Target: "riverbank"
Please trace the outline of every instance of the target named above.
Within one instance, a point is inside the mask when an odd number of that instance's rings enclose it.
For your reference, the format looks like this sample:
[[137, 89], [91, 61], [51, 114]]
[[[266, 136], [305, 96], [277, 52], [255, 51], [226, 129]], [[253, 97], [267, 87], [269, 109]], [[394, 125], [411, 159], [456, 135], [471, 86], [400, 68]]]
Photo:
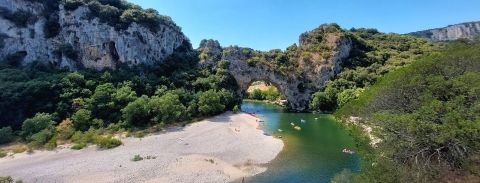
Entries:
[[270, 104], [275, 105], [279, 107], [285, 108], [286, 106], [287, 101], [285, 100], [279, 100], [273, 101], [267, 100], [263, 100], [247, 99], [243, 99], [243, 101], [252, 102], [261, 102]]
[[[0, 159], [0, 176], [11, 176], [16, 179], [21, 179], [26, 182], [229, 182], [252, 176], [267, 170], [265, 164], [274, 159], [284, 146], [282, 141], [266, 135], [258, 127], [257, 118], [244, 113], [235, 114], [227, 113], [192, 124], [184, 128], [172, 129], [167, 133], [148, 136], [142, 139], [134, 138], [122, 138], [123, 145], [112, 150], [99, 150], [94, 146], [78, 151], [67, 149], [59, 149], [55, 151], [39, 151], [32, 154], [23, 153]], [[142, 161], [132, 161], [135, 155], [143, 157]]]

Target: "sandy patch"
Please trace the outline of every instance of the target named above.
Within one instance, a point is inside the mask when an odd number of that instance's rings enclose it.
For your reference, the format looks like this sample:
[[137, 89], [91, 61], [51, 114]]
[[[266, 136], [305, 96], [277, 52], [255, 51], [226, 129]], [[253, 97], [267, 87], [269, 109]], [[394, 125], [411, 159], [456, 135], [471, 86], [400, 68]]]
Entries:
[[[283, 147], [283, 142], [270, 136], [263, 135], [263, 131], [257, 129], [258, 125], [256, 118], [247, 114], [237, 114], [227, 113], [222, 115], [192, 124], [178, 131], [163, 134], [148, 136], [142, 139], [132, 138], [122, 139], [124, 145], [111, 150], [98, 150], [94, 146], [78, 151], [67, 149], [59, 149], [55, 151], [38, 151], [32, 154], [23, 153], [0, 159], [0, 176], [11, 176], [17, 179], [21, 179], [25, 182], [166, 182], [229, 182], [258, 174], [266, 170], [265, 164], [274, 159]], [[145, 157], [149, 156], [156, 157], [135, 162], [130, 160], [137, 154]]]

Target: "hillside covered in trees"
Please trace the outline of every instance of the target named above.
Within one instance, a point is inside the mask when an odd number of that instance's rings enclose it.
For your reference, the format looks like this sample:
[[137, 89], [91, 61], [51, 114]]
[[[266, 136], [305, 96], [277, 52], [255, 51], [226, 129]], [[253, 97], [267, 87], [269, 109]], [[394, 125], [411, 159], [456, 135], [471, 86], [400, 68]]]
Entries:
[[[410, 65], [387, 74], [375, 84], [367, 88], [359, 98], [351, 101], [335, 113], [338, 117], [356, 124], [351, 127], [359, 140], [359, 146], [366, 161], [360, 174], [354, 177], [353, 182], [478, 182], [480, 173], [480, 113], [480, 51], [479, 43], [466, 42], [449, 44], [444, 51], [416, 60]], [[373, 134], [381, 139], [376, 148], [371, 147], [363, 129], [358, 127], [364, 125], [374, 128]], [[361, 118], [352, 121], [351, 116]]]

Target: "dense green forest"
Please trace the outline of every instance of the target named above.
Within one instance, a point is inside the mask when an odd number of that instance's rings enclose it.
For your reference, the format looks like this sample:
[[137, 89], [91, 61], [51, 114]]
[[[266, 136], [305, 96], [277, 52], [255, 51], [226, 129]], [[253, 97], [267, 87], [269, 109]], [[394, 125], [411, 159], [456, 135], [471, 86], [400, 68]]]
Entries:
[[[480, 174], [480, 52], [480, 44], [468, 42], [449, 44], [445, 50], [418, 60], [408, 66], [389, 73], [372, 86], [367, 88], [363, 94], [357, 99], [349, 102], [336, 112], [337, 116], [348, 121], [350, 116], [360, 117], [358, 124], [351, 126], [353, 132], [359, 141], [358, 146], [365, 161], [361, 173], [353, 177], [352, 182], [475, 182]], [[383, 140], [375, 148], [371, 147], [363, 129], [359, 128], [360, 123], [374, 128], [373, 134]], [[350, 177], [349, 172], [344, 172], [335, 178], [340, 181], [344, 177]]]
[[221, 113], [227, 110], [231, 110], [240, 102], [235, 91], [237, 86], [234, 80], [225, 70], [229, 63], [220, 62], [215, 70], [198, 70], [195, 66], [198, 61], [195, 54], [179, 54], [172, 55], [166, 62], [155, 67], [140, 66], [133, 68], [123, 67], [114, 71], [108, 70], [101, 72], [89, 70], [71, 71], [53, 69], [46, 65], [35, 63], [21, 68], [8, 65], [9, 61], [4, 61], [0, 69], [0, 128], [1, 144], [11, 142], [15, 136], [19, 136], [33, 147], [55, 147], [57, 140], [65, 141], [70, 139], [84, 146], [88, 143], [101, 143], [112, 139], [95, 139], [95, 135], [105, 134], [122, 130], [129, 131], [154, 126], [161, 126], [178, 122], [184, 122]]

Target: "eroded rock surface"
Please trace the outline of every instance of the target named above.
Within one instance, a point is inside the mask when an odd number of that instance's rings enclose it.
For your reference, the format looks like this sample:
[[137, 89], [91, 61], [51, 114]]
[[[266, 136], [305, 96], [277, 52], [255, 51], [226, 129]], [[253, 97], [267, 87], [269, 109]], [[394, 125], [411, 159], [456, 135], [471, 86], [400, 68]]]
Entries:
[[[14, 12], [20, 10], [24, 10], [30, 12], [34, 18], [28, 22], [27, 26], [19, 26], [7, 18], [0, 16], [0, 60], [16, 54], [22, 56], [19, 65], [25, 65], [34, 61], [38, 61], [51, 64], [61, 68], [65, 67], [70, 69], [89, 68], [100, 70], [104, 68], [110, 68], [114, 69], [121, 63], [132, 65], [144, 64], [148, 65], [162, 61], [188, 40], [178, 26], [166, 24], [161, 24], [157, 32], [153, 32], [149, 29], [136, 23], [132, 23], [126, 30], [117, 30], [113, 27], [105, 23], [101, 23], [98, 18], [91, 17], [88, 7], [82, 6], [73, 11], [65, 10], [64, 5], [59, 5], [58, 12], [54, 13], [58, 22], [60, 30], [56, 36], [49, 38], [45, 34], [45, 30], [48, 26], [47, 21], [48, 17], [43, 13], [45, 8], [43, 4], [22, 0], [0, 0], [0, 7], [4, 11]], [[68, 54], [64, 53], [66, 49]]]
[[479, 36], [480, 36], [480, 21], [476, 21], [478, 22], [470, 22], [452, 25], [442, 28], [433, 29], [422, 31], [410, 33], [408, 34], [415, 36], [429, 39], [430, 40], [435, 42], [444, 41], [452, 41], [460, 39], [470, 39], [470, 40], [474, 39]]

